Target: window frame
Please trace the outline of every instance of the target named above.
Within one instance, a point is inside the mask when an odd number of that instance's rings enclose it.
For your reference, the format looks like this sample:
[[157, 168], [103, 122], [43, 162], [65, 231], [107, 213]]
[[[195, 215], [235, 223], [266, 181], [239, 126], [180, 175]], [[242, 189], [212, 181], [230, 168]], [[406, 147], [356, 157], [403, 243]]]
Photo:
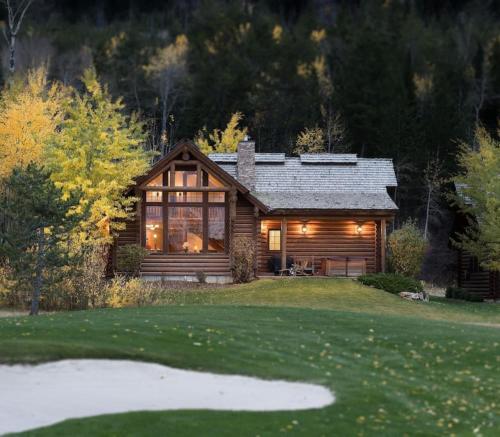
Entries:
[[[143, 223], [142, 227], [143, 231], [142, 244], [144, 248], [146, 244], [145, 212], [147, 206], [161, 206], [163, 213], [163, 249], [161, 252], [155, 251], [151, 253], [172, 254], [183, 254], [183, 251], [169, 251], [169, 208], [176, 207], [200, 207], [202, 210], [202, 232], [203, 242], [201, 250], [195, 253], [187, 253], [191, 256], [221, 253], [228, 253], [229, 247], [229, 197], [226, 193], [230, 187], [218, 177], [214, 175], [199, 162], [188, 161], [182, 163], [174, 160], [170, 165], [165, 167], [160, 174], [163, 174], [163, 184], [162, 188], [169, 188], [166, 190], [162, 190], [162, 200], [157, 202], [147, 201], [147, 191], [160, 191], [153, 188], [158, 186], [146, 185], [142, 187], [142, 217]], [[208, 227], [209, 217], [209, 207], [224, 207], [224, 239], [223, 244], [224, 248], [222, 252], [208, 250], [209, 242], [209, 231]], [[196, 167], [197, 171], [197, 185], [192, 187], [188, 186], [175, 186], [175, 179], [176, 170], [182, 170], [183, 166]], [[177, 191], [183, 193], [182, 196], [187, 197], [186, 192], [201, 193], [201, 201], [195, 202], [191, 201], [175, 202], [170, 201], [171, 194]], [[210, 175], [222, 184], [220, 187], [209, 187], [204, 185], [205, 174], [206, 175], [207, 185]], [[210, 194], [214, 192], [224, 194], [224, 200], [219, 202], [209, 201]], [[180, 191], [175, 189], [180, 187]]]
[[[281, 248], [282, 240], [281, 242], [282, 236], [282, 230], [279, 228], [270, 228], [272, 229], [268, 229], [267, 240], [267, 245], [268, 251], [273, 252], [281, 252]], [[271, 232], [279, 232], [279, 248], [277, 249], [271, 249]]]

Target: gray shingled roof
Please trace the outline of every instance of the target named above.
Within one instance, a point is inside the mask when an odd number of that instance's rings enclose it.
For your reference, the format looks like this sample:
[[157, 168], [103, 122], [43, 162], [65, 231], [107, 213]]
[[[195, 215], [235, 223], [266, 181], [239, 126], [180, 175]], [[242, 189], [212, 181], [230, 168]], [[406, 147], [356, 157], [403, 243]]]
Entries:
[[[392, 160], [386, 159], [359, 158], [354, 154], [305, 154], [298, 157], [284, 157], [284, 154], [256, 154], [256, 187], [251, 193], [271, 209], [345, 209], [368, 210], [396, 210], [397, 208], [387, 192], [387, 187], [397, 186]], [[221, 168], [237, 179], [236, 154], [212, 154], [208, 157], [219, 164]], [[277, 155], [274, 159], [271, 155]]]

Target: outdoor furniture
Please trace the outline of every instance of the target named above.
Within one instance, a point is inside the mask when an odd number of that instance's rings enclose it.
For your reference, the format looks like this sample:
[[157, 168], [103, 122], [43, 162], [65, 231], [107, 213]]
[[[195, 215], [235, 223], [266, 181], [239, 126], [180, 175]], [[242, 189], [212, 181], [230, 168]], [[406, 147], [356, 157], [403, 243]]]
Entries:
[[360, 276], [366, 273], [366, 267], [367, 259], [363, 257], [344, 257], [336, 256], [334, 257], [329, 257], [322, 259], [322, 271], [325, 276], [332, 276], [355, 277]]
[[298, 258], [297, 256], [294, 260], [293, 268], [296, 276], [312, 276], [314, 273], [314, 257], [304, 257]]
[[281, 268], [281, 255], [275, 254], [268, 261], [269, 270], [275, 274], [275, 275], [283, 276], [286, 270], [287, 270], [289, 275], [289, 270], [292, 266], [293, 262], [293, 260], [291, 256], [287, 256], [286, 263], [286, 268], [284, 269]]

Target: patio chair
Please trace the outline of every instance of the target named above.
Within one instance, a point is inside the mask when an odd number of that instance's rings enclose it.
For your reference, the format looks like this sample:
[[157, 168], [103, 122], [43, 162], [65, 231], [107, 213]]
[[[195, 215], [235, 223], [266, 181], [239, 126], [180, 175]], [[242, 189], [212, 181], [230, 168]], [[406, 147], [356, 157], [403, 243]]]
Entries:
[[309, 259], [303, 258], [297, 258], [294, 263], [292, 267], [293, 269], [294, 275], [299, 276], [310, 276], [314, 274], [314, 266], [313, 262]]

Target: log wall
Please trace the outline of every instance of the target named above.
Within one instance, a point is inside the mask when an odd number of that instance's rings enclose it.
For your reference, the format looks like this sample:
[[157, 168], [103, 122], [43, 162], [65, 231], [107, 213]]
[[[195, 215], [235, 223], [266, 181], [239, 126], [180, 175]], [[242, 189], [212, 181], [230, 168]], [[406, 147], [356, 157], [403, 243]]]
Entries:
[[[380, 270], [380, 249], [377, 236], [377, 225], [374, 220], [360, 221], [330, 218], [310, 218], [304, 220], [288, 218], [287, 223], [287, 237], [286, 250], [287, 256], [314, 258], [315, 272], [319, 272], [321, 265], [321, 259], [334, 256], [345, 257], [362, 257], [367, 259], [367, 272], [374, 272]], [[281, 218], [263, 217], [260, 221], [260, 231], [258, 237], [259, 256], [258, 261], [258, 274], [270, 273], [269, 262], [273, 255], [280, 256], [281, 252], [268, 250], [268, 231], [272, 229], [281, 229]], [[362, 222], [362, 232], [359, 236], [355, 228]], [[307, 233], [302, 233], [302, 227], [305, 223], [307, 227]]]
[[477, 262], [471, 254], [465, 251], [459, 251], [458, 256], [458, 286], [468, 291], [479, 295], [484, 298], [489, 298], [498, 299], [500, 296], [500, 279], [498, 273], [484, 270], [479, 267]]

